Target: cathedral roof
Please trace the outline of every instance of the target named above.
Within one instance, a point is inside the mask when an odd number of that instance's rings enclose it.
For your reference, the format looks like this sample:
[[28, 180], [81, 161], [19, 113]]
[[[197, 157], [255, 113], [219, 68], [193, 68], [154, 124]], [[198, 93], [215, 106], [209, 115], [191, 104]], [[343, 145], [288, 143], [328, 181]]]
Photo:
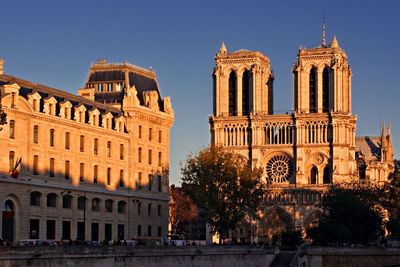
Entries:
[[8, 75], [0, 74], [0, 86], [7, 84], [11, 84], [16, 83], [21, 87], [19, 90], [19, 94], [27, 99], [30, 94], [37, 92], [43, 99], [53, 97], [60, 103], [68, 101], [72, 104], [73, 107], [77, 107], [83, 104], [87, 110], [90, 110], [96, 108], [103, 114], [110, 112], [114, 115], [118, 117], [122, 114], [121, 110], [106, 104], [104, 104], [90, 100], [84, 97], [79, 96], [60, 90], [43, 85], [28, 81], [15, 77]]
[[358, 136], [360, 137], [356, 137], [356, 156], [360, 158], [361, 154], [366, 161], [375, 160], [379, 160], [381, 155], [380, 151], [381, 145], [381, 137], [379, 136]]

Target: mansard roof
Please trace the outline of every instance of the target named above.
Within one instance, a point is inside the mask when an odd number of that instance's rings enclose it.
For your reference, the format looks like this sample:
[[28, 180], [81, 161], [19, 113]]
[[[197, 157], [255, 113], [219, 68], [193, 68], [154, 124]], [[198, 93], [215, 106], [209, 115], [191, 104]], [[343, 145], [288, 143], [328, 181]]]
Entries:
[[381, 137], [379, 136], [358, 136], [360, 137], [356, 137], [356, 156], [358, 157], [362, 156], [366, 161], [375, 160], [380, 160], [381, 154]]
[[[156, 91], [158, 95], [158, 102], [160, 107], [162, 107], [162, 101], [160, 92], [154, 71], [125, 62], [126, 63], [106, 63], [105, 60], [98, 60], [97, 64], [92, 64], [85, 88], [90, 88], [90, 84], [114, 82], [123, 82], [125, 86], [129, 84], [130, 87], [135, 86], [137, 92], [137, 96], [141, 105], [144, 105], [143, 93], [146, 91]], [[95, 101], [107, 103], [122, 103], [126, 88], [126, 86], [119, 91], [115, 91], [109, 92], [105, 91], [101, 92], [95, 91]]]
[[73, 107], [78, 107], [83, 104], [87, 110], [91, 109], [96, 108], [103, 114], [110, 112], [114, 115], [118, 117], [122, 114], [121, 110], [112, 106], [89, 100], [89, 99], [79, 96], [60, 90], [43, 85], [33, 82], [24, 80], [19, 78], [4, 74], [0, 74], [0, 86], [7, 84], [11, 84], [16, 83], [21, 87], [18, 94], [28, 99], [28, 95], [32, 94], [36, 92], [44, 99], [54, 97], [58, 103], [62, 103], [68, 101], [72, 104]]

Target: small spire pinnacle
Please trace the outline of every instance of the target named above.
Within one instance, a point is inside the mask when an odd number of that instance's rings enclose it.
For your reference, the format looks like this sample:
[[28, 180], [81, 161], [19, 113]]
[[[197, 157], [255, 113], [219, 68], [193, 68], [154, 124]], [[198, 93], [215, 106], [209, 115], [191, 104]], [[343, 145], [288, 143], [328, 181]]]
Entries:
[[224, 41], [221, 46], [220, 51], [221, 54], [225, 54], [227, 51], [226, 47], [224, 43]]
[[388, 124], [388, 136], [391, 136], [390, 121]]
[[338, 42], [335, 36], [335, 34], [332, 41], [332, 42], [330, 46], [332, 48], [338, 48], [339, 47]]
[[382, 125], [382, 129], [381, 140], [381, 144], [382, 148], [386, 147], [386, 140], [385, 125], [383, 120]]
[[325, 28], [326, 30], [325, 25], [325, 13], [323, 13], [323, 21], [322, 34], [323, 32], [322, 41], [322, 46], [324, 47], [326, 46], [325, 33]]

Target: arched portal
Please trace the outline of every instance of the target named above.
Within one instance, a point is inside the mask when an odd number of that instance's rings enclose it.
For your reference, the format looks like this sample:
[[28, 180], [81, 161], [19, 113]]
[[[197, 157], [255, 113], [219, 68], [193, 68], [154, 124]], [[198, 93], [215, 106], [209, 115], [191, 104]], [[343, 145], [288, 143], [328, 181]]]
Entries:
[[318, 170], [316, 166], [313, 166], [310, 171], [310, 183], [313, 184], [317, 184], [318, 178]]
[[2, 239], [7, 241], [12, 242], [14, 241], [14, 237], [15, 217], [15, 205], [12, 200], [8, 200], [3, 204], [2, 211]]
[[236, 116], [237, 114], [237, 80], [235, 71], [232, 71], [229, 76], [229, 116]]
[[290, 215], [286, 211], [276, 206], [267, 211], [260, 223], [259, 236], [262, 241], [266, 241], [271, 242], [275, 237], [280, 235], [284, 231], [294, 230], [294, 224], [292, 219]]

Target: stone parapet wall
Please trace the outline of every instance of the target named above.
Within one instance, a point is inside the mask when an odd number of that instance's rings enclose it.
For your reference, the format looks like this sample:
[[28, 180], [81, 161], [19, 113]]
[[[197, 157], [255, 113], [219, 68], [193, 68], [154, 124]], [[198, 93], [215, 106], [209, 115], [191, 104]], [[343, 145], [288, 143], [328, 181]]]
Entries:
[[155, 266], [159, 267], [168, 266], [211, 266], [216, 267], [221, 266], [230, 266], [234, 267], [247, 266], [270, 266], [275, 257], [279, 253], [278, 249], [271, 248], [267, 249], [263, 248], [233, 247], [164, 247], [160, 248], [113, 246], [92, 247], [82, 246], [63, 246], [61, 247], [14, 248], [6, 248], [0, 249], [0, 266], [39, 266], [43, 267], [48, 266], [91, 266], [96, 265], [97, 267], [108, 266], [127, 266], [125, 265], [150, 267]]

